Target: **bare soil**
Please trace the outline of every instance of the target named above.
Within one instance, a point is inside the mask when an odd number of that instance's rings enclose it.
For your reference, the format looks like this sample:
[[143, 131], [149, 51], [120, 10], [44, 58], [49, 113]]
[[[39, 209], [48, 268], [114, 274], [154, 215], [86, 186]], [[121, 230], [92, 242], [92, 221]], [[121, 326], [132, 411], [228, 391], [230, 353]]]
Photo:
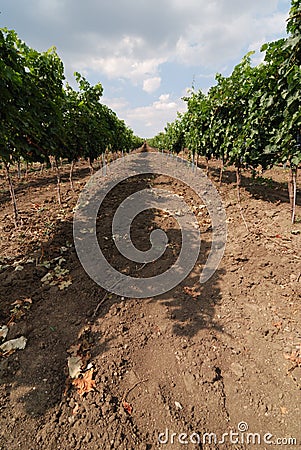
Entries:
[[[174, 179], [151, 175], [127, 180], [113, 190], [100, 211], [98, 225], [99, 241], [108, 259], [118, 270], [141, 277], [148, 277], [165, 270], [172, 264], [181, 246], [181, 237], [175, 220], [159, 211], [148, 211], [138, 216], [132, 226], [132, 240], [139, 249], [147, 249], [149, 233], [159, 225], [167, 234], [171, 243], [165, 255], [156, 263], [137, 268], [118, 253], [110, 232], [112, 217], [121, 201], [136, 190], [151, 186], [165, 188], [181, 195], [194, 210], [202, 233], [202, 249], [199, 260], [191, 274], [178, 286], [164, 295], [146, 299], [125, 299], [106, 292], [89, 278], [79, 262], [73, 244], [72, 225], [73, 211], [80, 192], [90, 176], [88, 165], [81, 161], [75, 168], [75, 191], [70, 190], [67, 165], [62, 168], [62, 206], [58, 207], [56, 196], [56, 175], [51, 170], [40, 172], [37, 167], [19, 182], [14, 174], [18, 204], [23, 222], [19, 229], [14, 229], [9, 194], [5, 180], [0, 183], [1, 225], [0, 242], [0, 325], [10, 325], [6, 340], [26, 336], [26, 348], [0, 356], [0, 450], [133, 449], [179, 449], [186, 448], [217, 449], [301, 448], [301, 386], [301, 206], [300, 183], [298, 187], [297, 223], [291, 224], [286, 182], [288, 174], [283, 168], [274, 168], [255, 181], [245, 172], [242, 178], [241, 206], [237, 204], [234, 169], [225, 170], [223, 184], [218, 187], [218, 162], [211, 162], [209, 176], [219, 190], [227, 213], [228, 235], [225, 255], [216, 273], [203, 286], [198, 283], [200, 271], [211, 242], [210, 216], [191, 190]], [[68, 359], [72, 353], [80, 356], [92, 378], [82, 394], [69, 377]], [[52, 285], [42, 281], [50, 271]]]

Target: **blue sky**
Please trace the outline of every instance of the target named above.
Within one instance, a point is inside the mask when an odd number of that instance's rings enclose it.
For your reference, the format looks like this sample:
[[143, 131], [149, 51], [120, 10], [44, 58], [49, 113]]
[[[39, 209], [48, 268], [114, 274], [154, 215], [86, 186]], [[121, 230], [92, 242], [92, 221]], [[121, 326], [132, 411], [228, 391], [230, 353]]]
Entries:
[[1, 0], [0, 26], [15, 29], [21, 39], [34, 48], [43, 51], [54, 45], [64, 63], [67, 80], [74, 86], [73, 71], [79, 71], [93, 84], [100, 81], [104, 88], [103, 102], [113, 109], [140, 137], [151, 138], [165, 127], [166, 123], [175, 120], [178, 111], [185, 111], [185, 103], [180, 99], [192, 85], [205, 91], [214, 84], [214, 76], [218, 72], [228, 76], [234, 67], [249, 50], [255, 50], [254, 63], [261, 62], [263, 55], [258, 51], [263, 43], [285, 36], [286, 21], [290, 7], [290, 0], [80, 0]]

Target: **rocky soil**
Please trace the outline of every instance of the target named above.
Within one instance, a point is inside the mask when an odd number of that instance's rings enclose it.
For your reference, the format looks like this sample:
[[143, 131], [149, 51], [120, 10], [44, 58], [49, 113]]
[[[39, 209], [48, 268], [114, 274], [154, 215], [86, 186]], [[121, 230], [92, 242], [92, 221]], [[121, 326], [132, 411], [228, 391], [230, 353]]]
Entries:
[[[216, 186], [224, 203], [227, 216], [228, 232], [226, 251], [218, 270], [203, 286], [198, 283], [200, 271], [211, 242], [210, 217], [190, 188], [164, 175], [148, 175], [125, 181], [114, 189], [99, 212], [98, 237], [107, 257], [118, 270], [146, 277], [162, 272], [172, 264], [182, 244], [176, 220], [159, 211], [146, 211], [133, 222], [132, 240], [140, 250], [147, 249], [150, 231], [160, 226], [167, 234], [171, 243], [158, 265], [149, 264], [138, 269], [118, 253], [109, 230], [115, 208], [133, 191], [149, 186], [165, 188], [182, 196], [195, 213], [202, 233], [202, 251], [193, 271], [180, 285], [163, 295], [145, 299], [123, 298], [105, 291], [90, 279], [81, 266], [74, 248], [72, 229], [73, 210], [81, 190], [91, 175], [86, 162], [80, 162], [75, 169], [74, 192], [70, 189], [67, 166], [63, 167], [62, 206], [58, 207], [56, 196], [56, 175], [50, 170], [42, 172], [36, 168], [21, 180], [14, 179], [22, 223], [20, 229], [14, 230], [8, 189], [3, 178], [0, 185], [1, 220], [0, 243], [0, 325], [9, 327], [5, 342], [23, 336], [27, 339], [25, 349], [1, 353], [0, 359], [0, 450], [23, 450], [176, 449], [186, 448], [217, 449], [299, 448], [301, 444], [300, 416], [301, 410], [301, 193], [298, 185], [297, 223], [291, 224], [286, 182], [287, 171], [277, 167], [254, 180], [244, 172], [241, 205], [237, 204], [234, 172], [231, 167], [225, 172], [223, 184], [218, 186], [218, 162], [211, 162], [209, 176]], [[77, 372], [77, 377], [70, 378], [70, 366]]]

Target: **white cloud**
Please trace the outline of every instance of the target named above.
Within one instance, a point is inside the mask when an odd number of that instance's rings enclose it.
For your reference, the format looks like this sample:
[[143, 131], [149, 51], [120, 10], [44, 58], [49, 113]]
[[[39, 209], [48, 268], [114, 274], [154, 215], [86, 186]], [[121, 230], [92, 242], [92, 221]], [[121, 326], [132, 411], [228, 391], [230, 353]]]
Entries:
[[145, 79], [158, 77], [158, 68], [163, 63], [175, 61], [189, 65], [202, 65], [219, 71], [229, 58], [234, 59], [252, 42], [265, 41], [275, 33], [284, 32], [287, 13], [277, 11], [278, 0], [152, 0], [152, 2], [139, 2], [132, 0], [115, 0], [111, 2], [95, 0], [87, 0], [83, 2], [67, 0], [28, 0], [26, 9], [22, 7], [22, 0], [3, 0], [3, 12], [15, 8], [15, 13], [19, 20], [19, 26], [24, 32], [26, 40], [29, 35], [39, 48], [46, 40], [51, 45], [57, 45], [59, 52], [63, 55], [65, 63], [78, 70], [97, 70], [112, 78], [123, 77], [142, 87], [146, 82], [146, 91], [149, 86]]
[[186, 105], [180, 100], [175, 101], [170, 99], [170, 94], [161, 94], [158, 99], [151, 104], [146, 106], [143, 106], [122, 111], [123, 116], [129, 125], [136, 128], [135, 129], [140, 136], [147, 138], [152, 137], [162, 131], [167, 123], [175, 120], [177, 116], [177, 112], [184, 112], [186, 109]]
[[154, 78], [149, 78], [144, 80], [143, 83], [143, 90], [148, 93], [151, 93], [156, 91], [160, 87], [161, 83], [161, 78], [159, 77], [152, 77]]
[[[131, 81], [135, 85], [144, 83], [145, 77], [149, 77], [157, 74], [159, 65], [165, 61], [161, 58], [155, 58], [140, 60], [140, 61], [135, 58], [127, 56], [110, 56], [106, 58], [99, 58], [90, 56], [91, 58], [86, 58], [72, 63], [75, 71], [75, 68], [82, 71], [88, 68], [91, 70], [104, 73], [109, 79], [123, 78]], [[153, 77], [152, 80], [158, 84], [159, 77]]]
[[[125, 114], [133, 128], [142, 130], [145, 122], [152, 135], [167, 122], [176, 118], [176, 109], [181, 107], [180, 101], [174, 99], [180, 96], [189, 80], [185, 79], [181, 87], [174, 88], [176, 76], [167, 70], [169, 63], [185, 65], [185, 70], [191, 67], [191, 76], [197, 72], [202, 73], [231, 72], [234, 63], [239, 62], [243, 54], [250, 50], [256, 50], [265, 42], [276, 39], [285, 33], [286, 20], [290, 5], [290, 0], [157, 0], [147, 1], [127, 0], [84, 0], [27, 0], [25, 9], [23, 0], [2, 0], [0, 17], [1, 25], [16, 29], [20, 37], [30, 45], [40, 50], [44, 50], [55, 44], [64, 63], [68, 78], [74, 70], [101, 80], [104, 76], [123, 87], [121, 92], [113, 93], [115, 97], [120, 96], [119, 100], [107, 99], [113, 109], [114, 101], [119, 116], [123, 117], [120, 111]], [[150, 105], [136, 108], [138, 102], [135, 98], [135, 88], [141, 105], [141, 96], [165, 89], [173, 93], [172, 98], [168, 97], [159, 98]], [[130, 85], [128, 99], [121, 99], [128, 95], [125, 87]], [[253, 61], [260, 61], [260, 55], [256, 56]], [[202, 75], [197, 75], [198, 80], [202, 80]], [[145, 119], [138, 114], [145, 114]], [[169, 79], [164, 78], [168, 72]]]
[[180, 63], [219, 69], [229, 60], [235, 59], [249, 46], [250, 42], [265, 42], [281, 32], [285, 33], [285, 19], [287, 15], [283, 13], [279, 13], [266, 17], [259, 17], [257, 13], [250, 14], [246, 11], [239, 14], [232, 11], [232, 14], [227, 16], [226, 11], [220, 11], [212, 15], [210, 13], [208, 18], [200, 24], [191, 24], [181, 35], [178, 40], [176, 45], [177, 53], [176, 60]]
[[[134, 86], [138, 85], [146, 92], [150, 93], [158, 89], [159, 69], [163, 63], [175, 62], [189, 66], [202, 66], [219, 73], [229, 61], [237, 60], [240, 54], [247, 51], [251, 43], [265, 42], [281, 32], [285, 33], [285, 21], [287, 13], [276, 11], [277, 0], [210, 0], [160, 0], [154, 0], [152, 9], [149, 5], [139, 5], [132, 0], [123, 1], [117, 0], [110, 5], [106, 5], [107, 12], [111, 25], [110, 29], [102, 16], [99, 16], [99, 26], [89, 27], [89, 31], [85, 30], [85, 25], [79, 24], [80, 42], [79, 37], [75, 36], [71, 63], [75, 68], [88, 69], [103, 73], [111, 79], [122, 78], [131, 81]], [[96, 0], [87, 0], [90, 5], [99, 10]], [[155, 23], [155, 31], [151, 32], [150, 27], [146, 25], [146, 18], [148, 23]], [[75, 45], [79, 46], [74, 58]], [[71, 37], [77, 32], [72, 30]], [[162, 20], [168, 16], [168, 22]], [[134, 17], [134, 27], [131, 26]], [[121, 22], [121, 10], [123, 13]], [[84, 16], [88, 13], [83, 11]]]
[[167, 123], [175, 120], [178, 112], [184, 112], [186, 109], [186, 104], [180, 100], [175, 100], [171, 98], [170, 94], [161, 94], [158, 99], [148, 105], [132, 108], [126, 99], [122, 97], [111, 98], [103, 97], [101, 101], [114, 110], [120, 118], [124, 119], [128, 126], [132, 128], [139, 136], [147, 138], [152, 137], [164, 129], [164, 127]]
[[154, 109], [162, 111], [173, 110], [178, 106], [176, 102], [170, 101], [172, 102], [169, 101], [170, 97], [170, 94], [163, 94], [159, 96], [159, 100], [154, 102], [152, 106], [153, 106]]
[[162, 103], [166, 103], [169, 99], [170, 98], [170, 94], [161, 94], [159, 97], [159, 101]]
[[100, 70], [112, 77], [119, 77], [125, 71], [125, 77], [137, 84], [137, 71], [131, 68], [137, 62], [139, 72], [148, 73], [153, 77], [157, 75], [158, 66], [163, 62], [175, 60], [185, 64], [220, 66], [224, 64], [227, 58], [234, 57], [251, 42], [268, 38], [269, 34], [284, 31], [287, 13], [277, 12], [277, 0], [152, 0], [152, 2], [137, 2], [133, 0], [116, 0], [109, 2], [94, 0], [87, 0], [83, 2], [67, 0], [28, 0], [26, 9], [22, 8], [22, 0], [3, 0], [3, 12], [15, 8], [20, 21], [19, 25], [25, 36], [31, 36], [38, 46], [47, 40], [50, 45], [55, 44], [64, 54], [64, 59], [68, 59], [68, 64]]
[[130, 106], [128, 101], [124, 98], [122, 97], [114, 98], [104, 97], [106, 96], [102, 97], [101, 102], [102, 103], [106, 105], [111, 109], [116, 112], [119, 111], [123, 111]]

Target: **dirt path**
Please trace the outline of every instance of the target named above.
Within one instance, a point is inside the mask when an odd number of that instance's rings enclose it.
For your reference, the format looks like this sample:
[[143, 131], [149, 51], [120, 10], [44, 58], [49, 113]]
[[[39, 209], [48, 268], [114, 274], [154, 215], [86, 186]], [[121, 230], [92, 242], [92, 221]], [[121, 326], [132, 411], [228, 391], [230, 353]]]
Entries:
[[[137, 274], [137, 266], [126, 261], [117, 251], [109, 231], [115, 208], [131, 193], [149, 186], [169, 189], [182, 196], [193, 207], [202, 232], [202, 251], [198, 262], [189, 277], [167, 294], [148, 299], [124, 299], [106, 292], [92, 281], [81, 267], [72, 244], [72, 214], [79, 192], [89, 177], [88, 166], [81, 162], [75, 174], [76, 192], [70, 191], [66, 174], [62, 188], [64, 203], [58, 210], [55, 199], [55, 176], [50, 173], [42, 175], [35, 172], [17, 186], [17, 195], [24, 223], [21, 231], [15, 232], [12, 227], [10, 206], [4, 182], [0, 191], [1, 215], [0, 249], [3, 256], [0, 269], [0, 326], [6, 324], [14, 314], [7, 339], [24, 336], [28, 339], [25, 349], [0, 358], [0, 450], [73, 449], [178, 449], [185, 448], [222, 449], [297, 448], [301, 445], [300, 425], [301, 365], [301, 224], [291, 225], [283, 169], [274, 169], [256, 183], [245, 174], [243, 179], [242, 208], [249, 230], [245, 226], [236, 202], [233, 170], [225, 173], [225, 182], [219, 190], [227, 212], [228, 237], [225, 255], [215, 275], [201, 287], [198, 283], [201, 265], [210, 246], [210, 217], [192, 191], [180, 183], [164, 176], [144, 176], [124, 182], [113, 190], [102, 208], [98, 223], [99, 242], [108, 259], [119, 270]], [[177, 222], [166, 214], [152, 210], [138, 216], [133, 225], [132, 239], [140, 250], [148, 249], [147, 235], [159, 226], [166, 232], [172, 244], [158, 263], [141, 268], [138, 276], [149, 277], [168, 268], [178, 253], [181, 243]], [[80, 356], [92, 378], [84, 387], [88, 392], [81, 395], [69, 378], [67, 360], [73, 355]], [[210, 176], [215, 183], [218, 178], [218, 164], [212, 163]], [[50, 272], [52, 285], [41, 282]], [[289, 445], [288, 438], [296, 438], [299, 445]], [[282, 437], [281, 445], [269, 445]], [[300, 203], [297, 207], [297, 216], [301, 217]]]

